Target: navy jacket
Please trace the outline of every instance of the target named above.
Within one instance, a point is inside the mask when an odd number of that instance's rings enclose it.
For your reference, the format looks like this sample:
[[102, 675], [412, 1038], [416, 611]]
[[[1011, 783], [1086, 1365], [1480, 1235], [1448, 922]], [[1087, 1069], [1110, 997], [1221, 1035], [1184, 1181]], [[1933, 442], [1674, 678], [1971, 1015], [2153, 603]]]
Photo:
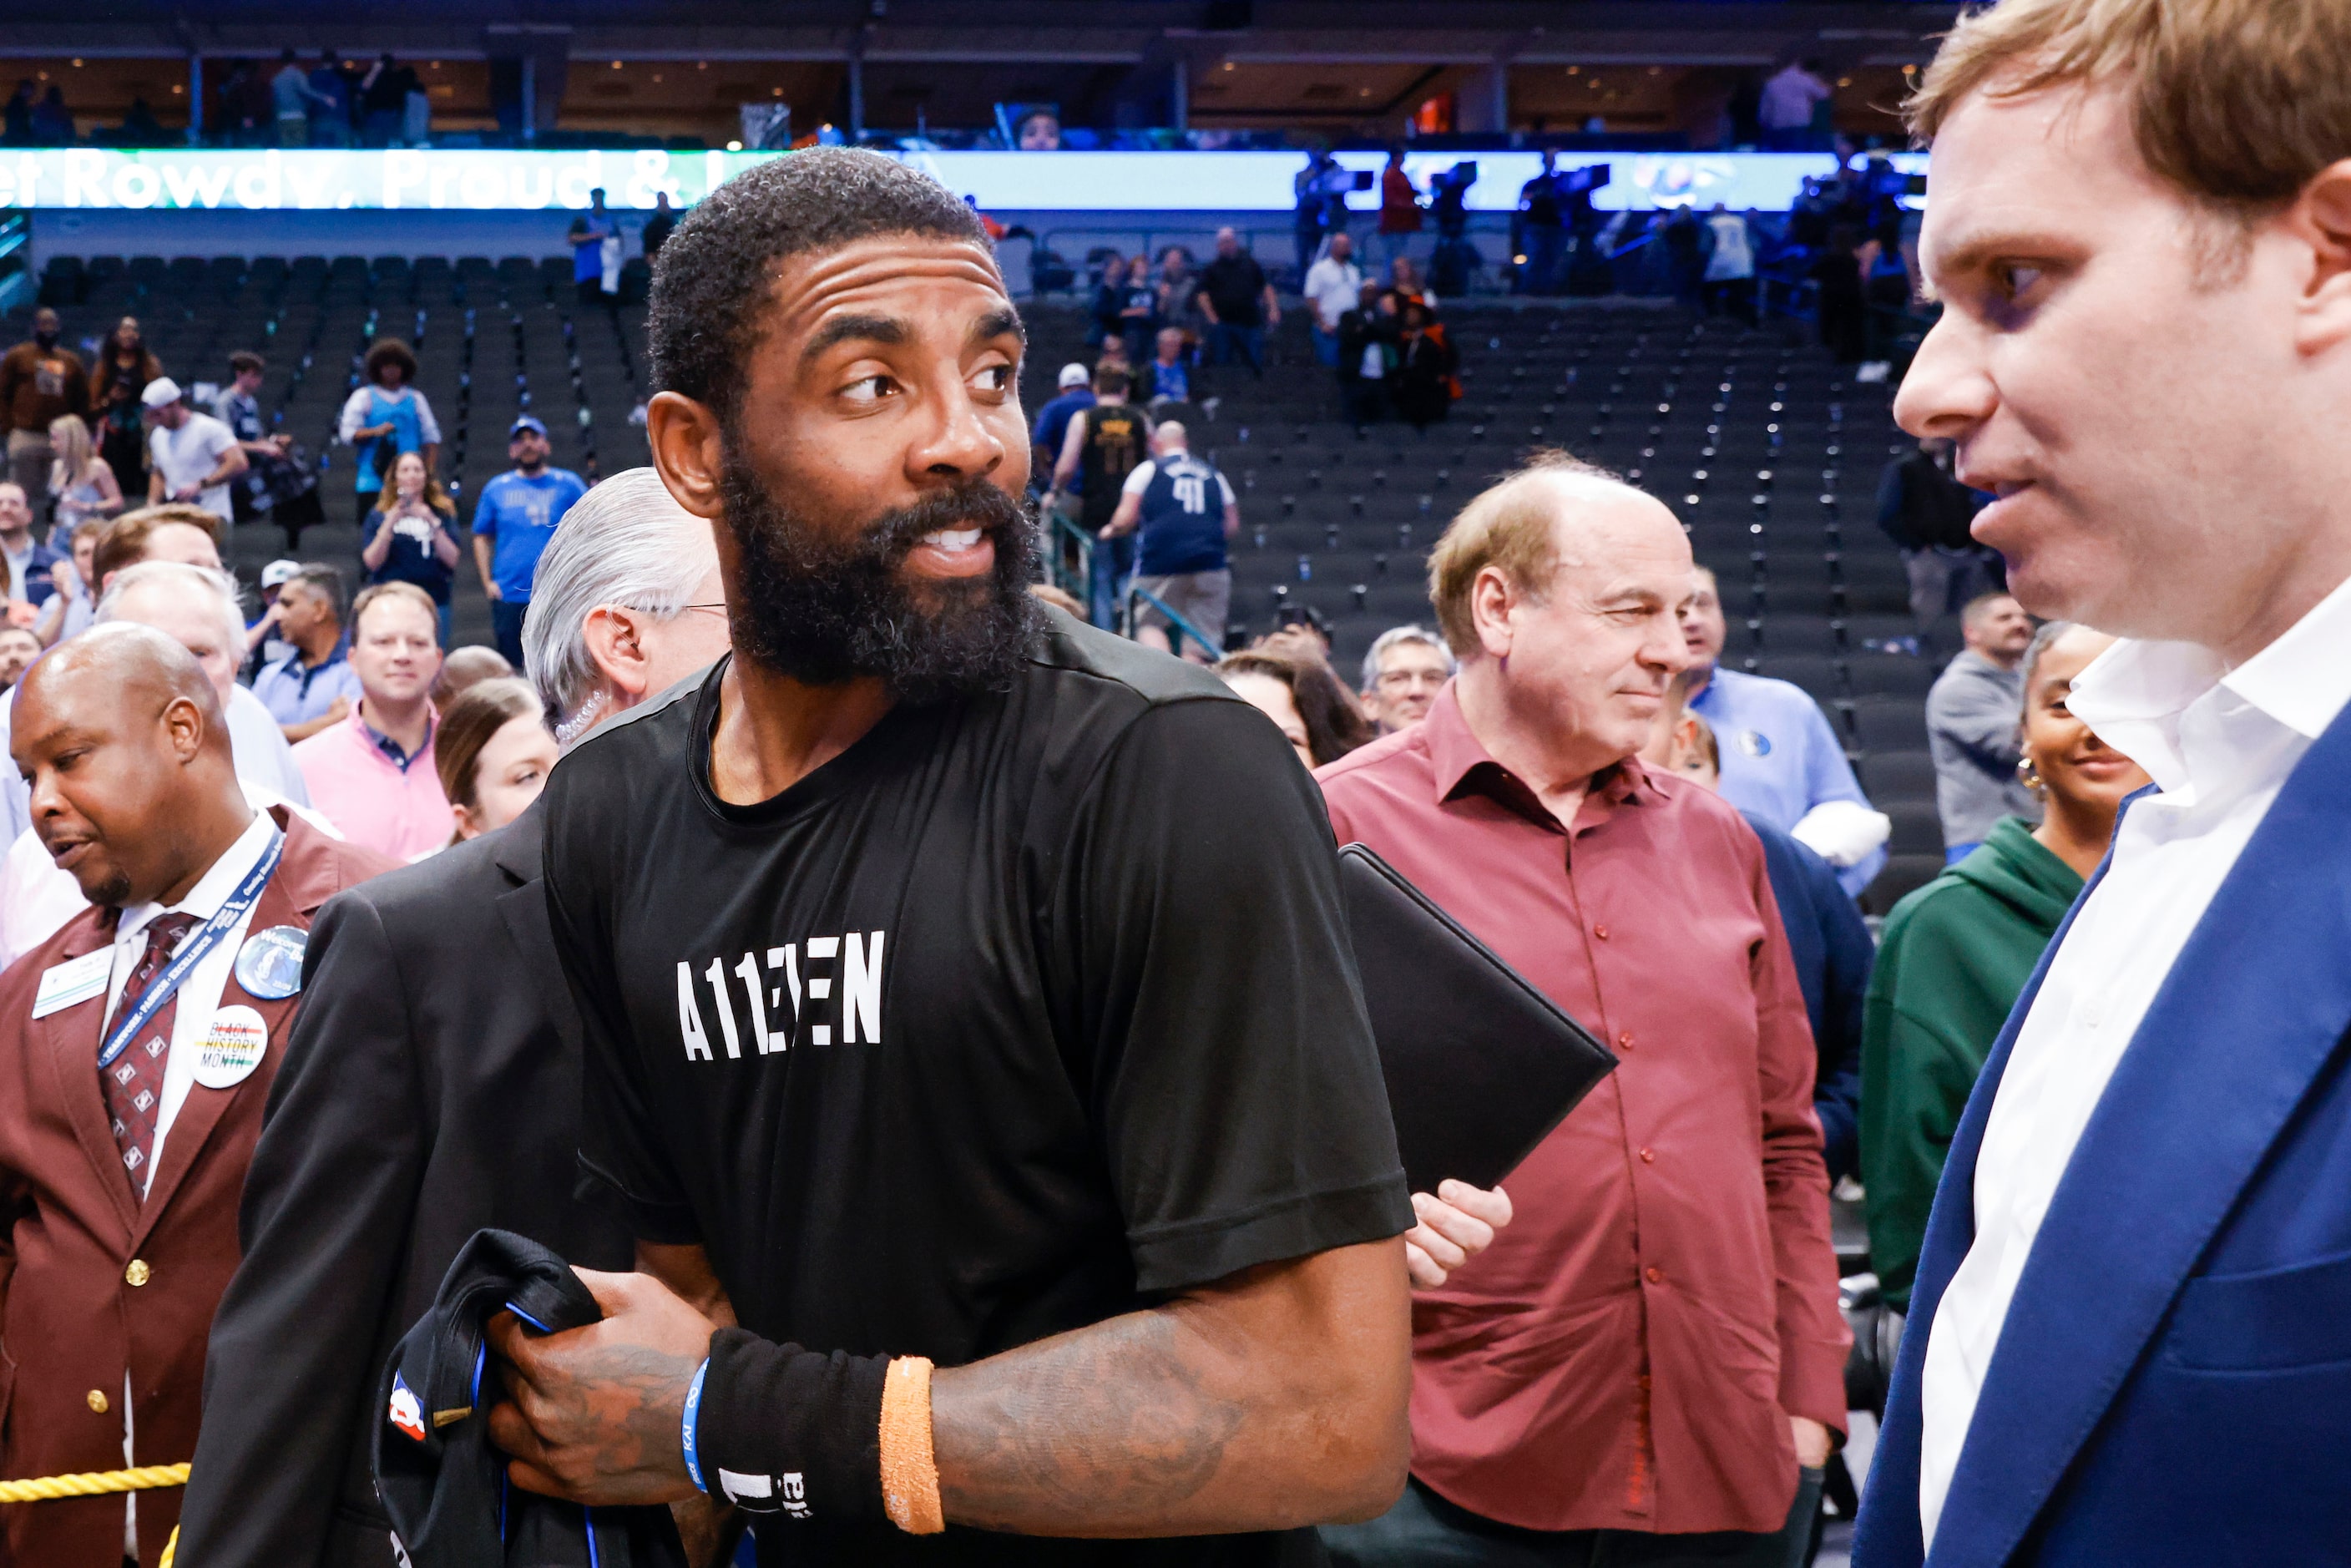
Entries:
[[[2307, 750], [2193, 932], [2126, 1051], [2061, 1179], [2023, 1270], [1949, 1492], [1930, 1562], [1938, 1568], [1986, 1568], [2003, 1563], [2219, 1564], [2351, 1561], [2351, 725], [2346, 709]], [[1938, 1303], [1975, 1239], [1972, 1197], [1981, 1137], [2017, 1034], [2048, 969], [2046, 954], [1993, 1049], [1955, 1134], [1925, 1239], [1906, 1333], [1857, 1529], [1855, 1568], [1914, 1568], [1926, 1559], [1918, 1506], [1922, 1366]]]
[[1857, 1173], [1861, 1047], [1865, 1003], [1875, 958], [1875, 942], [1853, 901], [1841, 887], [1835, 869], [1815, 852], [1752, 813], [1742, 813], [1763, 844], [1770, 880], [1786, 932], [1819, 1056], [1813, 1104], [1823, 1130], [1824, 1161], [1832, 1182]]

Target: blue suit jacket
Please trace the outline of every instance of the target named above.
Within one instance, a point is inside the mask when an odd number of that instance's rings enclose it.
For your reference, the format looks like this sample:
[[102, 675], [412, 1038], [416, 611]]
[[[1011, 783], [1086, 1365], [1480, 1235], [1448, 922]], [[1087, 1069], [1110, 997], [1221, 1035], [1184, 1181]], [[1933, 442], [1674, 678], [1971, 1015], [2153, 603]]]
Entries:
[[[2182, 950], [2122, 1059], [2061, 1180], [2020, 1281], [1942, 1513], [1931, 1561], [1936, 1568], [1983, 1568], [2008, 1563], [2195, 1565], [2351, 1563], [2351, 709], [2309, 748]], [[2051, 961], [2046, 953], [1991, 1053], [1955, 1134], [1925, 1239], [1912, 1307], [1856, 1536], [1855, 1568], [1911, 1568], [1924, 1559], [1918, 1505], [1922, 1367], [1936, 1306], [1973, 1241], [1972, 1190], [1984, 1125], [2019, 1030]]]

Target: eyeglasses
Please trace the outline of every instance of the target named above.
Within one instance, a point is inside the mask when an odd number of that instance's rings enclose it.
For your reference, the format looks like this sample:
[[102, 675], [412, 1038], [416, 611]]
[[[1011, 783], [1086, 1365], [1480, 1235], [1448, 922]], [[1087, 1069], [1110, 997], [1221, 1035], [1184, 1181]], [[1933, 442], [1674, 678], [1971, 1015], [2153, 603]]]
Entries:
[[723, 615], [727, 612], [727, 606], [723, 602], [716, 603], [692, 604], [681, 607], [681, 612], [695, 611], [717, 613]]

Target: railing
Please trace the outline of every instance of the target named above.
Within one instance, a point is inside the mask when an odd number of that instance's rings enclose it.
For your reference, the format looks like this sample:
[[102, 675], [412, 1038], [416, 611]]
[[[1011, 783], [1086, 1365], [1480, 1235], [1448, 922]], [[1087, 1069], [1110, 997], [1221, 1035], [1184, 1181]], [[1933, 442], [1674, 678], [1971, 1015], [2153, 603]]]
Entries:
[[1128, 637], [1134, 636], [1137, 603], [1146, 605], [1165, 616], [1176, 635], [1171, 639], [1171, 651], [1180, 654], [1183, 650], [1183, 639], [1187, 637], [1201, 647], [1211, 664], [1222, 657], [1223, 652], [1196, 624], [1130, 580], [1122, 603], [1121, 630]]

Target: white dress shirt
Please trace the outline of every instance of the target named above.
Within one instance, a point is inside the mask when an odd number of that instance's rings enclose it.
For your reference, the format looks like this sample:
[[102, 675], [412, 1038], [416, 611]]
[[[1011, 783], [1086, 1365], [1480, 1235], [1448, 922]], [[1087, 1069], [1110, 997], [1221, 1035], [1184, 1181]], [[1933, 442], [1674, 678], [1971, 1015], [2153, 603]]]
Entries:
[[[248, 932], [257, 901], [191, 970], [176, 992], [176, 1008], [152, 1155], [137, 1173], [142, 1188], [159, 1165], [167, 1136], [192, 1088], [202, 1041], [218, 1007], [239, 949]], [[146, 927], [167, 912], [193, 915], [201, 925], [183, 936], [180, 946], [194, 939], [202, 924], [216, 914], [263, 855], [277, 828], [266, 811], [256, 811], [245, 832], [208, 869], [182, 901], [168, 906], [151, 902], [122, 909], [114, 943], [104, 1028], [111, 1029], [128, 981], [146, 950]]]
[[2068, 705], [2105, 743], [2140, 763], [2160, 790], [2132, 804], [2119, 826], [2105, 875], [2077, 914], [2020, 1030], [1989, 1116], [1972, 1186], [1976, 1239], [1937, 1307], [1923, 1367], [1920, 1508], [1924, 1539], [1930, 1548], [2006, 1316], [2043, 1221], [2084, 1130], [2159, 987], [2296, 764], [2351, 699], [2351, 582], [2345, 582], [2269, 646], [2231, 671], [2210, 651], [2181, 643], [2119, 642], [2076, 679]]

